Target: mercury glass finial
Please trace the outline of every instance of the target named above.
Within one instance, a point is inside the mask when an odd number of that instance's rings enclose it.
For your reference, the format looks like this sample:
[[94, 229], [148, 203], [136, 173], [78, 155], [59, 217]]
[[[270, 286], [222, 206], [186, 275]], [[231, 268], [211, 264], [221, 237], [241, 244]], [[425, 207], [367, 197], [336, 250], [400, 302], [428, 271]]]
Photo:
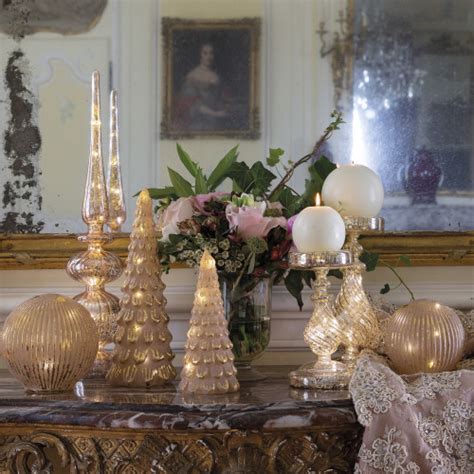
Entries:
[[109, 202], [108, 207], [109, 218], [108, 225], [112, 232], [120, 232], [122, 224], [126, 221], [126, 211], [124, 199], [120, 164], [119, 149], [118, 116], [118, 109], [117, 90], [112, 90], [110, 94], [110, 141], [109, 152], [108, 175], [107, 189]]
[[101, 127], [100, 110], [100, 77], [98, 71], [94, 71], [92, 75], [92, 91], [90, 152], [86, 185], [83, 203], [82, 214], [83, 220], [88, 225], [91, 232], [102, 232], [104, 226], [108, 220], [108, 204], [102, 155]]

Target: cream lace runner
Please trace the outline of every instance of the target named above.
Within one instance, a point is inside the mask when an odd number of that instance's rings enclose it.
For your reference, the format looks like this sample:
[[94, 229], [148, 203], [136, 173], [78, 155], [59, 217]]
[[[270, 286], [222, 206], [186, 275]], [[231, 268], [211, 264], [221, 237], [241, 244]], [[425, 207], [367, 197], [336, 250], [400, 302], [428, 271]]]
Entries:
[[370, 351], [365, 351], [359, 360], [349, 387], [360, 423], [365, 426], [363, 442], [359, 452], [359, 461], [355, 468], [355, 473], [394, 473], [399, 474], [408, 473], [469, 474], [474, 473], [474, 451], [472, 426], [474, 389], [474, 371], [464, 370], [434, 374], [421, 374], [402, 377], [396, 374], [388, 367], [386, 359]]

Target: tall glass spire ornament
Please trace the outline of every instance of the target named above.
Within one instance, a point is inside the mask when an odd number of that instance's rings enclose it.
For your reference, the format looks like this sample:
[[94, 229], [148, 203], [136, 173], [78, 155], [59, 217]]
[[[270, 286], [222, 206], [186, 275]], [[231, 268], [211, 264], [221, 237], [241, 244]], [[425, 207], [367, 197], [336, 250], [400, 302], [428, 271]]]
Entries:
[[91, 131], [90, 152], [87, 176], [82, 211], [82, 217], [88, 228], [88, 234], [78, 236], [79, 240], [87, 243], [87, 250], [72, 257], [67, 264], [67, 273], [76, 280], [84, 283], [86, 287], [85, 291], [73, 298], [87, 308], [98, 327], [99, 337], [99, 351], [90, 376], [99, 377], [104, 377], [111, 359], [105, 347], [112, 342], [115, 326], [115, 317], [119, 310], [119, 301], [117, 297], [105, 290], [105, 284], [118, 278], [123, 270], [122, 262], [116, 255], [104, 249], [104, 244], [110, 241], [111, 237], [104, 232], [104, 226], [108, 221], [108, 202], [102, 155], [101, 126], [100, 99], [100, 80], [98, 71], [94, 71], [92, 77]]
[[347, 386], [349, 378], [345, 365], [331, 359], [331, 355], [335, 352], [342, 340], [342, 336], [345, 329], [343, 324], [337, 317], [328, 291], [330, 284], [327, 276], [329, 269], [339, 269], [351, 264], [352, 260], [350, 252], [342, 250], [337, 251], [303, 252], [293, 252], [289, 254], [289, 260], [290, 268], [305, 271], [311, 270], [315, 272], [315, 280], [313, 286], [314, 292], [312, 298], [314, 308], [312, 315], [304, 331], [304, 340], [311, 350], [317, 357], [316, 361], [304, 365], [289, 374], [290, 385], [298, 388], [331, 389], [341, 389]]
[[359, 259], [363, 249], [358, 240], [361, 233], [374, 232], [379, 232], [383, 230], [383, 219], [379, 217], [356, 217], [344, 216], [347, 238], [344, 248], [352, 254], [353, 264], [342, 269], [344, 275], [340, 291], [336, 299], [335, 306], [336, 312], [347, 328], [342, 341], [346, 348], [344, 360], [349, 367], [353, 367], [360, 348], [376, 348], [379, 344], [381, 335], [375, 310], [368, 298], [363, 287], [363, 273], [366, 267]]
[[122, 226], [126, 219], [126, 211], [123, 192], [122, 180], [120, 164], [119, 141], [118, 112], [118, 99], [116, 90], [112, 90], [110, 94], [110, 134], [109, 151], [108, 174], [107, 184], [108, 202], [108, 227], [113, 232], [120, 232]]
[[206, 394], [218, 394], [229, 393], [238, 391], [240, 387], [236, 377], [237, 372], [234, 363], [234, 357], [224, 312], [223, 300], [221, 295], [215, 261], [209, 252], [205, 250], [201, 259], [197, 285], [185, 350], [181, 380], [179, 387], [181, 391], [189, 393]]
[[169, 318], [165, 310], [166, 300], [163, 294], [165, 286], [161, 279], [161, 268], [157, 252], [157, 237], [153, 217], [153, 206], [148, 190], [143, 190], [138, 197], [135, 219], [132, 229], [124, 283], [122, 287], [121, 308], [117, 318], [117, 329], [111, 369], [107, 375], [107, 380], [113, 385], [147, 388], [162, 385], [174, 379], [176, 375], [172, 362], [174, 355], [170, 347], [172, 337], [168, 327]]

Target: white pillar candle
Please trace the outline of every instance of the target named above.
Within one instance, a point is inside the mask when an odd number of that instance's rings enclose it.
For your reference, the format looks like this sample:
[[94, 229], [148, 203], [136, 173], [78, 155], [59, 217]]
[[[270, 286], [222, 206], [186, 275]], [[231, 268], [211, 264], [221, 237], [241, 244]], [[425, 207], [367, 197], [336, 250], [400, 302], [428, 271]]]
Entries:
[[383, 205], [384, 193], [383, 186], [380, 177], [372, 170], [364, 165], [354, 164], [340, 166], [330, 173], [324, 182], [322, 189], [322, 197], [325, 204], [337, 210], [342, 216], [365, 217], [375, 217], [380, 211]]
[[301, 211], [295, 220], [292, 231], [292, 238], [299, 252], [335, 251], [340, 250], [345, 240], [345, 226], [343, 220], [337, 211], [330, 207], [320, 205], [320, 197], [318, 192], [316, 199], [316, 206], [311, 206], [306, 208]]

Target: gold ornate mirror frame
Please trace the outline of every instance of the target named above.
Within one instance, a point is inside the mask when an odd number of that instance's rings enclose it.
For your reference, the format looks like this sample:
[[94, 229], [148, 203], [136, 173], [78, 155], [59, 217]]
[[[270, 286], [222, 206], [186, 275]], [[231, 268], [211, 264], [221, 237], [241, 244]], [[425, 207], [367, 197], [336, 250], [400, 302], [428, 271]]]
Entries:
[[[377, 253], [382, 261], [395, 266], [401, 264], [400, 259], [402, 255], [409, 258], [413, 266], [427, 266], [474, 265], [474, 231], [464, 232], [397, 232], [376, 236], [372, 235], [363, 237], [360, 242], [369, 251]], [[73, 234], [0, 234], [0, 269], [64, 269], [67, 261], [72, 255], [84, 249], [84, 245], [77, 241], [77, 235]], [[123, 233], [118, 235], [108, 246], [111, 251], [115, 252], [122, 258], [126, 256], [129, 240], [128, 234]]]

